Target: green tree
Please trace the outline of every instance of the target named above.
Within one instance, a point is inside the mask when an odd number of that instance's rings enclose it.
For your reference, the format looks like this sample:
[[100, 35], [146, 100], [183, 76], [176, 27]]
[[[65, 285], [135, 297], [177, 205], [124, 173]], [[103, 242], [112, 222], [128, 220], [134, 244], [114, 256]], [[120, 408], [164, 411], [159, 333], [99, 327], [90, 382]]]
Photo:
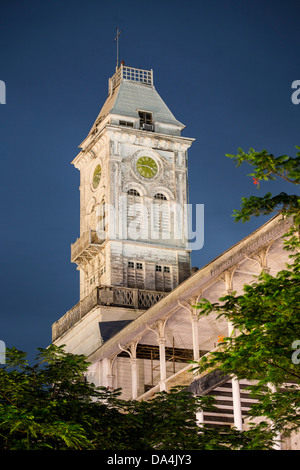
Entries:
[[215, 399], [211, 396], [194, 396], [185, 388], [178, 387], [166, 392], [161, 392], [149, 401], [133, 401], [127, 404], [129, 411], [127, 415], [130, 422], [130, 438], [135, 441], [134, 448], [148, 450], [165, 451], [186, 450], [268, 450], [272, 448], [274, 431], [267, 428], [263, 423], [258, 426], [254, 434], [251, 429], [242, 434], [234, 429], [221, 427], [217, 429], [207, 424], [198, 424], [195, 418], [198, 410], [207, 411], [215, 408]]
[[87, 370], [88, 364], [84, 356], [65, 353], [63, 348], [52, 345], [46, 349], [39, 349], [35, 366], [30, 366], [26, 359], [26, 354], [13, 348], [7, 351], [6, 356], [7, 360], [5, 365], [0, 368], [0, 450], [33, 449], [92, 449], [98, 447], [105, 449], [112, 448], [119, 439], [119, 434], [122, 429], [118, 426], [122, 419], [122, 415], [115, 403], [118, 392], [111, 392], [103, 388], [98, 388], [84, 380], [84, 375]]
[[[251, 148], [247, 154], [241, 148], [236, 156], [228, 154], [227, 157], [232, 158], [238, 167], [244, 163], [251, 166], [253, 170], [250, 175], [259, 189], [260, 181], [272, 181], [278, 179], [289, 183], [294, 186], [298, 186], [300, 181], [300, 152], [296, 152], [296, 157], [291, 157], [284, 155], [276, 157], [265, 150], [258, 152]], [[276, 212], [280, 212], [287, 216], [292, 216], [296, 225], [300, 223], [299, 216], [300, 218], [299, 206], [300, 202], [299, 198], [299, 194], [291, 194], [289, 195], [284, 192], [274, 196], [269, 192], [263, 196], [252, 196], [248, 198], [242, 197], [242, 204], [240, 210], [234, 210], [234, 216], [236, 221], [246, 222], [253, 216], [267, 215]], [[296, 147], [299, 151], [300, 147]]]
[[[297, 345], [300, 338], [300, 288], [299, 284], [300, 278], [299, 269], [300, 259], [299, 246], [300, 200], [298, 194], [287, 194], [282, 192], [274, 197], [270, 192], [263, 196], [253, 196], [242, 199], [241, 209], [234, 211], [235, 220], [245, 222], [253, 216], [267, 215], [276, 212], [291, 220], [291, 228], [285, 236], [285, 248], [290, 251], [290, 264], [275, 276], [263, 272], [253, 284], [244, 286], [244, 291], [240, 296], [235, 293], [221, 297], [215, 305], [204, 299], [197, 305], [201, 315], [208, 315], [213, 311], [218, 313], [218, 318], [223, 317], [232, 323], [236, 333], [223, 339], [219, 349], [201, 360], [198, 366], [201, 371], [217, 367], [227, 374], [234, 374], [239, 378], [252, 380], [257, 383], [249, 388], [259, 401], [250, 410], [250, 417], [265, 417], [267, 429], [281, 432], [283, 436], [299, 429], [300, 423], [300, 398], [299, 394], [300, 374], [298, 361], [293, 361], [293, 345]], [[294, 186], [299, 185], [300, 173], [300, 155], [298, 151], [295, 158], [285, 155], [277, 157], [265, 151], [257, 152], [252, 149], [247, 153], [240, 149], [238, 155], [227, 155], [239, 165], [246, 163], [251, 165], [253, 169], [251, 175], [258, 187], [261, 180], [268, 181], [280, 178]], [[261, 429], [254, 425], [253, 433]]]
[[200, 407], [203, 410], [211, 409], [214, 405], [212, 397], [195, 397], [186, 389], [174, 389], [167, 393], [163, 391], [150, 401], [124, 401], [119, 398], [120, 391], [110, 391], [102, 387], [96, 387], [83, 379], [88, 367], [85, 356], [66, 353], [63, 348], [52, 345], [46, 349], [40, 349], [35, 366], [29, 366], [24, 353], [13, 348], [7, 351], [7, 365], [0, 367], [0, 450], [65, 450], [69, 449], [122, 450], [222, 450], [235, 449], [270, 448], [272, 433], [266, 440], [265, 428], [260, 428], [265, 441], [262, 447], [260, 433], [253, 435], [252, 430], [241, 437], [236, 430], [217, 431], [207, 426], [198, 427], [196, 420], [196, 413]]

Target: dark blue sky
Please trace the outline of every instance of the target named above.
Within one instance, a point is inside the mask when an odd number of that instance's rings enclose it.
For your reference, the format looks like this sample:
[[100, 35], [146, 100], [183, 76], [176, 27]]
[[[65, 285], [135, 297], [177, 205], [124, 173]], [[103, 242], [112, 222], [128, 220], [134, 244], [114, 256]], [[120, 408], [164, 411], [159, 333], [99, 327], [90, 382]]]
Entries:
[[288, 186], [280, 182], [270, 185], [264, 184], [257, 190], [248, 174], [249, 168], [238, 168], [224, 155], [253, 147], [258, 150], [265, 148], [275, 154], [295, 154], [295, 145], [299, 145], [300, 107], [291, 102], [292, 82], [300, 79], [299, 47], [300, 41], [299, 25], [300, 5], [298, 1], [255, 0], [159, 1], [65, 1], [2, 0], [0, 6], [0, 79], [6, 83], [6, 105], [0, 105], [1, 204], [1, 312], [0, 337], [9, 347], [14, 346], [32, 354], [36, 347], [45, 347], [51, 342], [51, 324], [78, 302], [79, 280], [76, 266], [70, 263], [70, 246], [79, 234], [79, 173], [71, 164], [107, 96], [108, 78], [114, 74], [116, 59], [116, 44], [114, 40], [117, 25], [122, 31], [120, 42], [120, 57], [129, 66], [154, 70], [154, 82], [156, 89], [179, 121], [187, 125], [183, 135], [196, 139], [189, 153], [189, 174], [190, 202], [205, 204], [205, 240], [203, 249], [192, 254], [192, 265], [201, 267], [262, 224], [265, 219], [256, 219], [247, 224], [235, 224], [231, 215], [234, 208], [239, 208], [242, 196], [289, 190]]

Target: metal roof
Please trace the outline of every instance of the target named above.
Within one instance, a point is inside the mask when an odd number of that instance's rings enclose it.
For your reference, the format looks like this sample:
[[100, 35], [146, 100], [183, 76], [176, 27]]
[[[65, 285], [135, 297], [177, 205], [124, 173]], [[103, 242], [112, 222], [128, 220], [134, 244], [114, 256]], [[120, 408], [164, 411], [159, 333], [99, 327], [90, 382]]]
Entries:
[[128, 81], [121, 81], [121, 82], [117, 90], [117, 95], [110, 113], [130, 117], [138, 118], [138, 110], [148, 111], [153, 113], [153, 121], [156, 122], [183, 127], [185, 126], [177, 120], [166, 105], [154, 87], [152, 87], [135, 82]]
[[[162, 99], [153, 85], [153, 76], [152, 71], [145, 71], [121, 66], [114, 76], [109, 81], [109, 94], [90, 132], [91, 133], [100, 122], [104, 120], [106, 116], [111, 115], [123, 116], [129, 118], [139, 118], [138, 110], [152, 112], [154, 122], [178, 127], [182, 129], [186, 126], [178, 121]], [[147, 72], [145, 80], [140, 78], [143, 71], [143, 78]]]

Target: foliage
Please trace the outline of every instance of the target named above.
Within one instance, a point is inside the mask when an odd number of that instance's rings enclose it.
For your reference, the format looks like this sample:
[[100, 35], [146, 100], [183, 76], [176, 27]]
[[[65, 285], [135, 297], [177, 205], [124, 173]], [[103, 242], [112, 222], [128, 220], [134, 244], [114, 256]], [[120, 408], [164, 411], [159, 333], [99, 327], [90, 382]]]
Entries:
[[120, 391], [110, 391], [102, 387], [98, 388], [82, 379], [88, 367], [84, 356], [68, 354], [63, 348], [52, 345], [47, 349], [39, 349], [38, 362], [32, 367], [28, 365], [25, 354], [13, 348], [7, 351], [7, 364], [0, 369], [0, 450], [65, 450], [69, 449], [122, 450], [201, 450], [266, 449], [270, 448], [273, 434], [269, 432], [266, 439], [266, 431], [262, 425], [260, 432], [264, 437], [264, 441], [250, 430], [242, 435], [233, 429], [216, 430], [206, 425], [199, 427], [196, 421], [196, 413], [199, 409], [206, 410], [214, 407], [213, 398], [208, 396], [201, 397], [192, 396], [187, 389], [174, 389], [169, 392], [162, 392], [150, 401], [124, 401], [119, 398]]
[[[201, 360], [198, 366], [201, 371], [217, 367], [227, 374], [234, 374], [238, 377], [255, 381], [255, 385], [249, 388], [259, 401], [252, 408], [249, 416], [267, 418], [268, 428], [287, 434], [300, 428], [300, 398], [299, 394], [300, 376], [299, 365], [292, 361], [292, 344], [300, 339], [300, 290], [299, 286], [300, 276], [299, 270], [300, 260], [299, 226], [300, 218], [299, 195], [282, 193], [273, 197], [269, 192], [264, 196], [258, 197], [242, 198], [241, 211], [234, 211], [235, 220], [245, 222], [251, 217], [279, 212], [285, 217], [289, 217], [291, 221], [291, 228], [285, 236], [285, 248], [290, 251], [290, 264], [275, 276], [262, 272], [253, 284], [244, 286], [243, 294], [237, 296], [235, 292], [221, 298], [214, 305], [204, 298], [196, 307], [200, 309], [200, 315], [209, 315], [212, 311], [217, 312], [218, 316], [227, 319], [234, 326], [234, 334], [223, 339], [219, 349]], [[240, 149], [238, 155], [227, 155], [239, 165], [245, 162], [253, 166], [254, 170], [251, 174], [256, 183], [262, 180], [268, 181], [279, 178], [298, 186], [300, 178], [300, 153], [294, 158], [286, 156], [275, 157], [266, 151], [258, 152], [251, 149], [248, 154]], [[258, 427], [254, 425], [253, 432], [257, 431]]]
[[197, 396], [191, 395], [188, 389], [175, 388], [167, 392], [161, 392], [153, 399], [147, 402], [133, 402], [129, 403], [130, 411], [129, 416], [135, 423], [134, 427], [138, 436], [135, 449], [154, 449], [159, 451], [172, 450], [266, 450], [271, 449], [274, 435], [274, 431], [269, 429], [262, 423], [254, 434], [252, 429], [242, 434], [235, 429], [223, 427], [216, 429], [208, 424], [200, 424], [194, 419], [198, 410], [206, 411], [215, 409], [215, 399], [210, 395]]
[[[13, 348], [7, 351], [6, 355], [7, 359], [6, 364], [0, 368], [0, 450], [33, 449], [90, 449], [95, 448], [95, 439], [104, 448], [109, 448], [115, 444], [115, 431], [120, 421], [120, 413], [114, 403], [118, 395], [103, 388], [97, 389], [94, 385], [86, 382], [83, 378], [88, 366], [84, 356], [65, 353], [62, 347], [51, 346], [46, 349], [40, 349], [37, 358], [38, 362], [33, 366], [29, 366], [24, 353]], [[106, 426], [104, 434], [99, 417], [105, 420]]]
[[[255, 183], [258, 183], [259, 189], [259, 181], [271, 181], [279, 178], [294, 185], [299, 185], [300, 177], [300, 151], [296, 152], [296, 157], [291, 157], [284, 155], [276, 157], [265, 150], [258, 152], [253, 149], [249, 149], [249, 153], [246, 153], [240, 148], [237, 155], [232, 155], [228, 154], [227, 157], [232, 158], [239, 167], [243, 163], [247, 163], [253, 167], [253, 171], [249, 176], [253, 177]], [[299, 194], [294, 194], [288, 195], [284, 192], [274, 196], [269, 192], [262, 197], [252, 196], [248, 198], [242, 198], [242, 202], [241, 211], [234, 210], [235, 220], [244, 222], [249, 220], [251, 216], [267, 215], [276, 212], [280, 212], [286, 215], [291, 215], [296, 218], [295, 223], [300, 224], [299, 216], [300, 203]], [[296, 147], [299, 151], [300, 147]]]

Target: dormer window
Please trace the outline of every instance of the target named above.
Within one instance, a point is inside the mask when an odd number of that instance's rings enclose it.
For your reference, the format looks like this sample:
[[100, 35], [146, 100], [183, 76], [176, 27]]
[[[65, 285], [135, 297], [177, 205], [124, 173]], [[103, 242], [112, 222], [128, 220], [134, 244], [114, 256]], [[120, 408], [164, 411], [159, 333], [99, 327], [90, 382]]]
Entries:
[[152, 113], [144, 111], [139, 111], [140, 125], [140, 129], [153, 131], [154, 129], [153, 121], [152, 117]]

